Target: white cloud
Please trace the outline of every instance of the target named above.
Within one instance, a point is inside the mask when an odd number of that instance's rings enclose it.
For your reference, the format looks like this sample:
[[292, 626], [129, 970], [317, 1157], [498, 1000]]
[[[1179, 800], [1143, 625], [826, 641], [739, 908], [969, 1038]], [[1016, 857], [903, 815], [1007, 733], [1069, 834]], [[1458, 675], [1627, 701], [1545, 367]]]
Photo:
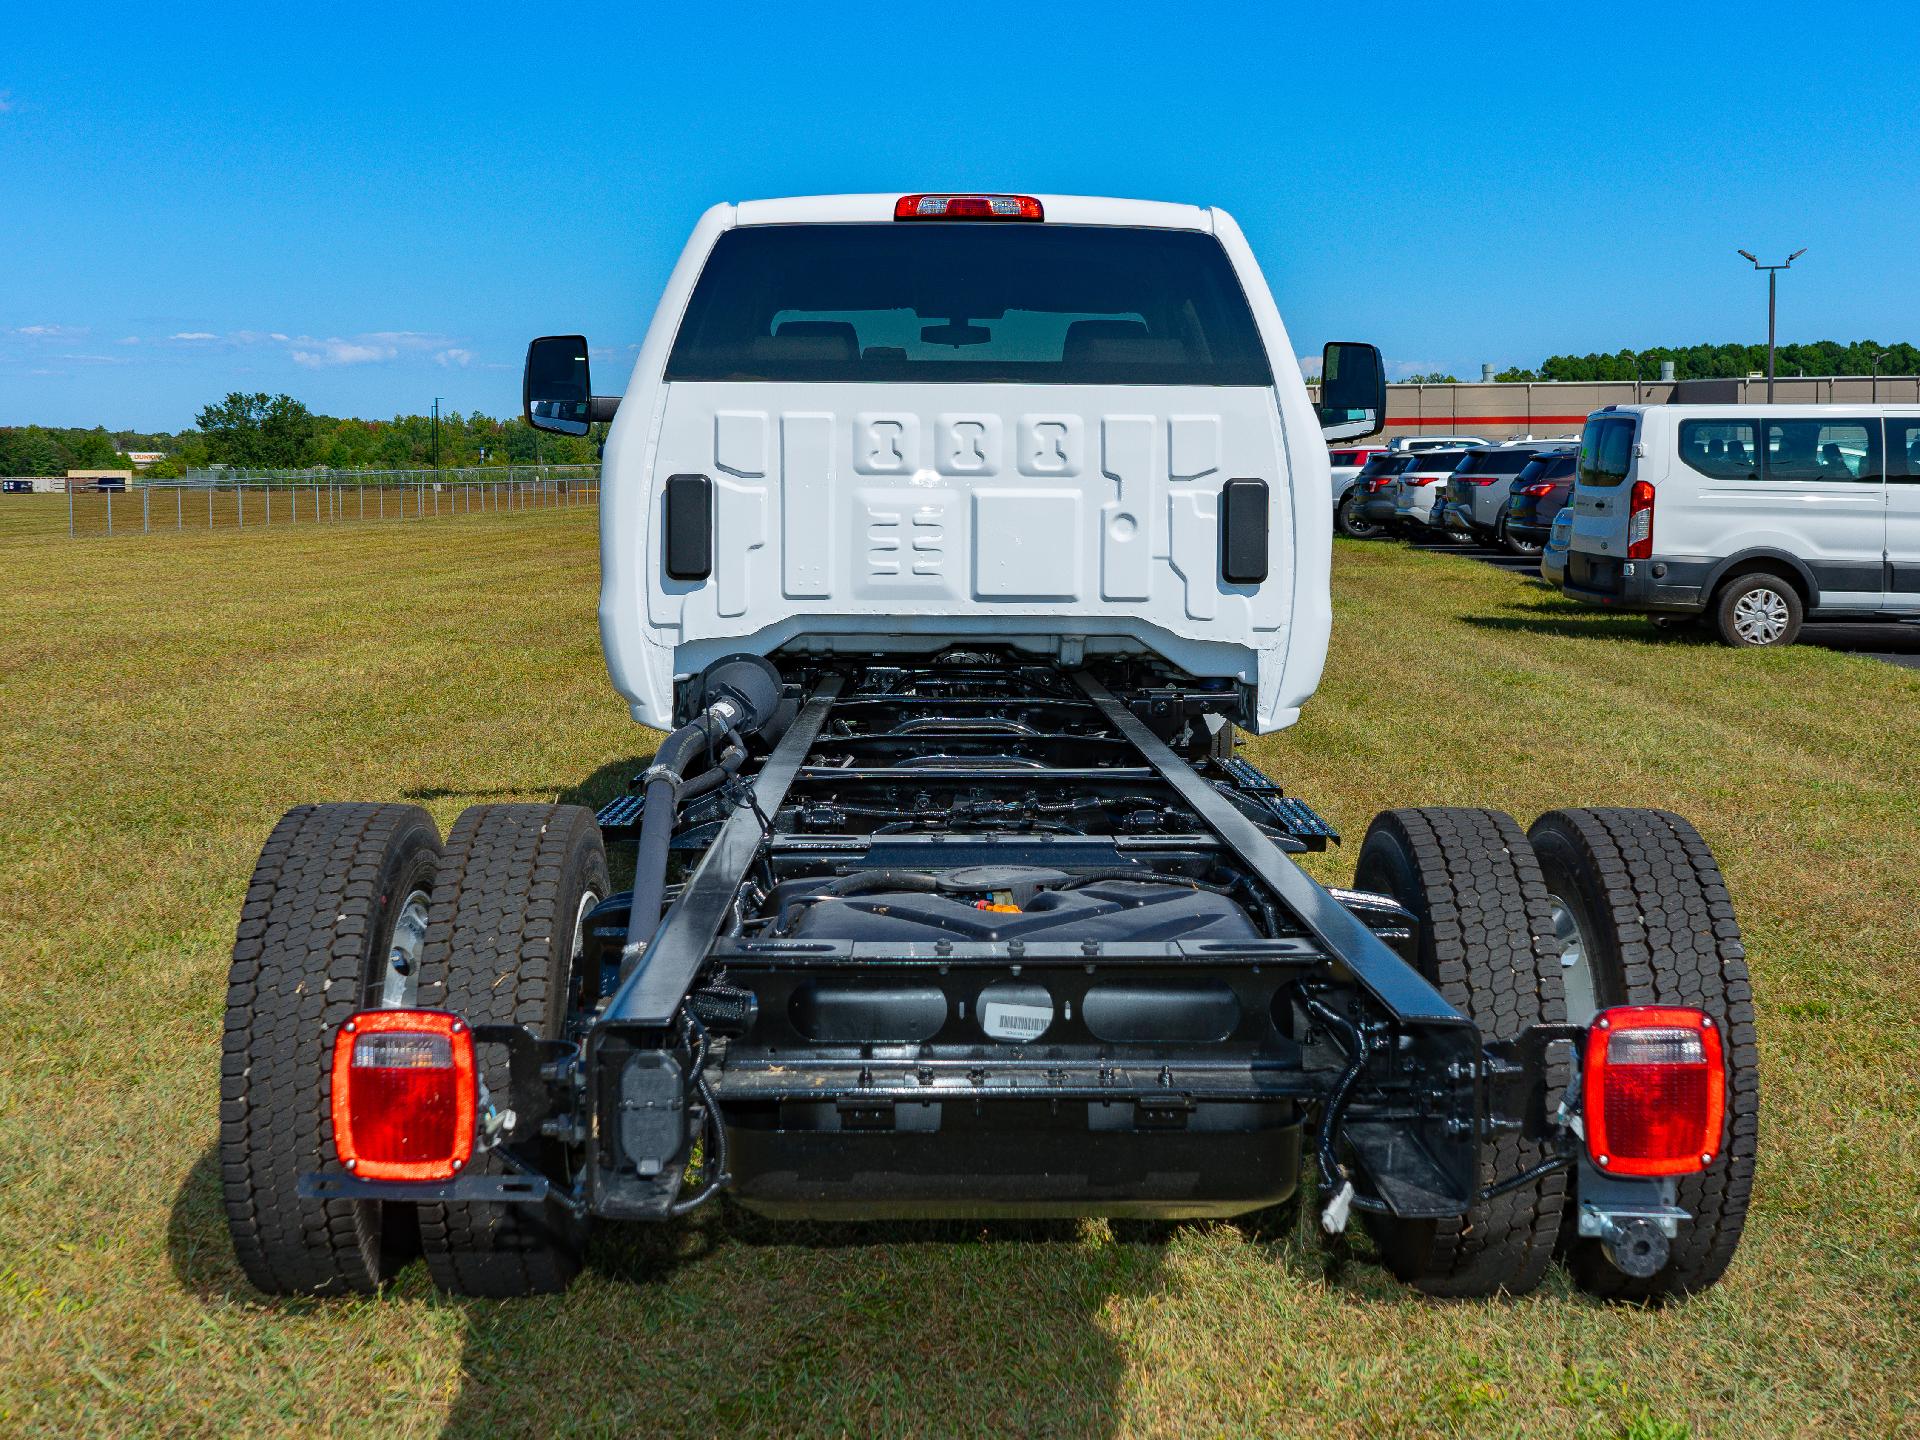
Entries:
[[217, 340], [219, 337], [212, 332], [177, 332], [169, 338], [176, 341], [201, 342]]
[[23, 336], [35, 338], [69, 338], [87, 334], [87, 328], [56, 324], [36, 324], [16, 328], [13, 333]]
[[127, 336], [119, 339], [114, 343], [124, 346], [132, 346], [142, 343], [140, 336]]
[[309, 368], [370, 363], [396, 358], [397, 350], [391, 345], [362, 343], [334, 337], [323, 340], [301, 337], [290, 354], [295, 363]]
[[68, 353], [56, 355], [54, 359], [100, 364], [127, 364], [132, 363], [131, 357], [93, 354]]
[[441, 350], [435, 353], [433, 357], [438, 364], [444, 367], [458, 366], [463, 367], [468, 366], [474, 358], [472, 352], [462, 348], [453, 347]]

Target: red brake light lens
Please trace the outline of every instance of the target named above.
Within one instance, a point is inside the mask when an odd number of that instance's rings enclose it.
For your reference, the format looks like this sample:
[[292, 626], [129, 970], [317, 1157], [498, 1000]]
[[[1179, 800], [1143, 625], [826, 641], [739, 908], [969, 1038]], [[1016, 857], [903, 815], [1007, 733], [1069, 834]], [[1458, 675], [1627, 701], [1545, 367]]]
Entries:
[[1039, 221], [1045, 219], [1041, 204], [1035, 197], [1003, 194], [918, 194], [899, 197], [895, 204], [894, 220], [994, 220]]
[[473, 1041], [467, 1025], [447, 1012], [396, 1009], [359, 1012], [344, 1022], [334, 1038], [330, 1107], [336, 1151], [347, 1169], [361, 1178], [388, 1180], [447, 1180], [471, 1159], [476, 1125], [477, 1091]]
[[1583, 1093], [1583, 1113], [1588, 1151], [1596, 1166], [1611, 1175], [1656, 1176], [1696, 1173], [1712, 1163], [1720, 1147], [1725, 1105], [1725, 1070], [1721, 1032], [1710, 1016], [1694, 1008], [1628, 1006], [1609, 1009], [1596, 1018], [1588, 1032]]
[[1554, 487], [1549, 483], [1533, 483], [1522, 487], [1520, 493], [1532, 497], [1541, 497], [1549, 494]]
[[1651, 557], [1653, 531], [1655, 491], [1651, 483], [1642, 480], [1633, 482], [1629, 500], [1628, 545], [1627, 559], [1646, 559]]

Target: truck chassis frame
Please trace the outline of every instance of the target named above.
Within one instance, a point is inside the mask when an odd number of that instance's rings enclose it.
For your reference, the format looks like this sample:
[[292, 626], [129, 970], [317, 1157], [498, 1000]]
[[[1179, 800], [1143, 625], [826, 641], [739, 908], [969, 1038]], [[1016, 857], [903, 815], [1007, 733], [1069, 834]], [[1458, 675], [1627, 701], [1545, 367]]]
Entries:
[[[1321, 818], [1232, 754], [1235, 696], [1133, 662], [1098, 674], [975, 654], [898, 662], [787, 662], [784, 712], [759, 759], [675, 811], [672, 843], [684, 877], [651, 935], [632, 936], [632, 891], [600, 902], [585, 919], [583, 963], [605, 997], [550, 1038], [510, 1025], [475, 1025], [476, 1044], [506, 1048], [509, 1092], [482, 1097], [483, 1142], [500, 1164], [430, 1185], [311, 1172], [298, 1183], [307, 1198], [528, 1204], [612, 1219], [669, 1219], [723, 1191], [773, 1217], [1132, 1215], [1169, 1218], [1239, 1213], [1287, 1201], [1312, 1163], [1328, 1229], [1342, 1228], [1348, 1206], [1406, 1220], [1443, 1219], [1560, 1169], [1577, 1169], [1590, 1202], [1580, 1230], [1605, 1235], [1634, 1220], [1673, 1233], [1672, 1184], [1596, 1175], [1569, 1116], [1584, 1025], [1534, 1025], [1512, 1040], [1488, 1041], [1416, 968], [1419, 919], [1390, 896], [1324, 888], [1295, 859], [1338, 838]], [[807, 882], [972, 867], [1034, 867], [1085, 874], [1131, 874], [1232, 891], [1269, 933], [1240, 940], [817, 940], [751, 933], [742, 899]], [[981, 996], [1016, 992], [1051, 1012], [1042, 1034], [1013, 1042], [981, 1030]], [[1546, 1149], [1543, 1163], [1483, 1184], [1481, 1144], [1498, 1131], [1518, 1131]], [[598, 816], [606, 844], [637, 843], [650, 769]], [[575, 1158], [554, 1166], [556, 1138]]]

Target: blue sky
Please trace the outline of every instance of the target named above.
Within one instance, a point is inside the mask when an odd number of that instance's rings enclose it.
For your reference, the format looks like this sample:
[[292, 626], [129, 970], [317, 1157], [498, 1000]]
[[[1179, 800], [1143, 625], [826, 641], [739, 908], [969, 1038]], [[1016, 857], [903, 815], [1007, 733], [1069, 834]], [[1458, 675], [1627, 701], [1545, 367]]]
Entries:
[[1550, 352], [1764, 337], [1764, 284], [1733, 252], [1810, 250], [1783, 282], [1782, 339], [1920, 339], [1920, 71], [1911, 62], [1907, 5], [1060, 5], [1022, 5], [407, 6], [64, 6], [10, 22], [0, 58], [0, 421], [174, 429], [228, 389], [288, 391], [324, 413], [384, 416], [430, 406], [511, 414], [527, 337], [580, 329], [602, 354], [596, 388], [618, 390], [687, 227], [713, 200], [849, 190], [994, 189], [1133, 195], [1224, 205], [1245, 227], [1303, 354], [1330, 338], [1374, 339], [1399, 370], [1533, 363]]

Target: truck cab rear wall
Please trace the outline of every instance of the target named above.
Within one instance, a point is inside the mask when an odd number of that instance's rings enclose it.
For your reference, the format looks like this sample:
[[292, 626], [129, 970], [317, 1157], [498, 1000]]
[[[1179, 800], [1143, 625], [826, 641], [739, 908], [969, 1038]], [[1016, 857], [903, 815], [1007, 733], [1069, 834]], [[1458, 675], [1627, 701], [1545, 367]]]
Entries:
[[[1088, 649], [1160, 654], [1191, 674], [1241, 684], [1246, 724], [1265, 731], [1291, 723], [1317, 684], [1326, 653], [1331, 517], [1327, 450], [1283, 325], [1240, 230], [1219, 210], [1043, 196], [1044, 223], [965, 227], [982, 240], [1061, 233], [1061, 225], [1191, 233], [1215, 248], [1254, 338], [1266, 383], [1043, 383], [1014, 378], [1020, 361], [1007, 326], [1065, 325], [1065, 347], [1090, 365], [1138, 358], [1143, 375], [1179, 376], [1176, 326], [1154, 313], [1047, 319], [980, 297], [966, 314], [881, 336], [869, 310], [800, 305], [762, 317], [773, 355], [826, 357], [844, 373], [850, 352], [875, 363], [875, 380], [674, 380], [681, 326], [715, 246], [738, 226], [889, 223], [894, 197], [841, 197], [716, 207], [701, 218], [669, 282], [607, 441], [603, 502], [601, 623], [610, 674], [640, 722], [670, 724], [675, 679], [730, 651], [769, 652], [803, 632], [814, 649], [933, 649], [957, 636], [990, 635], [1071, 661]], [[711, 478], [714, 573], [702, 581], [673, 581], [662, 567], [661, 489], [675, 473]], [[1223, 574], [1222, 488], [1238, 478], [1267, 484], [1268, 579], [1237, 585]], [[1172, 247], [1153, 246], [1175, 268], [1165, 285], [1219, 289]], [[1003, 378], [974, 381], [947, 351], [997, 356]], [[911, 236], [952, 236], [960, 226], [893, 226]], [[1068, 360], [1057, 329], [1032, 352]]]

